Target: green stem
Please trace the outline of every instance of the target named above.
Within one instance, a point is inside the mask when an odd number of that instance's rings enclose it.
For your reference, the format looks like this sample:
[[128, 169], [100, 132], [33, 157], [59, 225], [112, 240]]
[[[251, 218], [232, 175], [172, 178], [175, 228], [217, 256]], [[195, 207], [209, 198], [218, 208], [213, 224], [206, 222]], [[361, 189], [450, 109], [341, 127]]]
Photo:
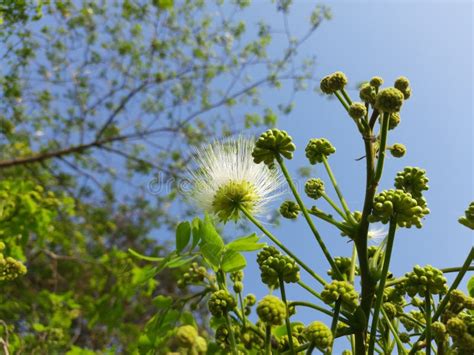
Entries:
[[289, 310], [287, 301], [286, 296], [285, 287], [283, 279], [279, 276], [279, 282], [282, 300], [284, 302], [286, 309], [286, 314], [285, 319], [286, 327], [288, 338], [289, 349], [291, 354], [293, 355], [295, 354], [294, 349], [292, 335], [291, 328], [291, 324], [289, 318]]
[[297, 201], [304, 216], [312, 232], [322, 251], [329, 263], [337, 279], [343, 280], [342, 274], [337, 266], [323, 241], [312, 220], [295, 186], [287, 169], [281, 156], [277, 155], [276, 158], [281, 168], [283, 174], [289, 186], [292, 191], [294, 196]]
[[234, 355], [238, 355], [236, 344], [235, 337], [231, 324], [229, 316], [227, 312], [225, 315], [225, 319], [226, 323], [229, 333], [230, 342], [232, 353]]
[[267, 355], [271, 355], [271, 327], [270, 325], [266, 325], [265, 342], [265, 354]]
[[375, 174], [374, 180], [377, 184], [379, 182], [382, 175], [384, 163], [384, 161], [386, 153], [386, 145], [388, 133], [389, 121], [390, 114], [388, 113], [383, 113], [383, 117], [381, 130], [381, 134], [379, 152]]
[[425, 312], [426, 326], [425, 330], [426, 334], [426, 355], [431, 355], [431, 298], [428, 289], [425, 293]]
[[258, 228], [275, 244], [282, 250], [295, 260], [296, 264], [297, 263], [314, 278], [320, 283], [324, 286], [328, 283], [324, 279], [317, 274], [286, 247], [270, 232], [242, 206], [240, 206], [240, 209], [249, 220]]
[[332, 353], [333, 343], [334, 345], [334, 340], [336, 336], [337, 325], [339, 320], [339, 316], [341, 308], [342, 301], [341, 297], [336, 301], [334, 309], [334, 314], [331, 325], [331, 330], [333, 337], [332, 343], [331, 343], [326, 352], [328, 355]]
[[389, 327], [390, 331], [391, 331], [394, 338], [397, 344], [398, 352], [404, 354], [408, 353], [407, 352], [405, 348], [398, 335], [398, 333], [396, 329], [394, 327], [392, 323], [386, 314], [386, 313], [382, 307], [381, 312], [382, 314]]
[[336, 192], [346, 214], [347, 219], [354, 224], [358, 224], [357, 223], [353, 217], [351, 212], [338, 185], [327, 158], [323, 155], [323, 163], [334, 188]]
[[322, 298], [320, 294], [309, 286], [305, 284], [305, 283], [300, 280], [296, 283], [302, 287], [317, 298], [321, 300], [322, 300]]
[[[471, 265], [474, 258], [474, 249], [472, 246], [470, 251], [464, 263], [450, 288], [438, 306], [432, 318], [432, 322], [437, 321], [447, 304], [449, 300], [449, 296], [452, 291], [457, 288], [466, 273]], [[415, 353], [417, 349], [417, 344], [425, 338], [425, 332], [423, 332], [410, 351], [410, 355]]]
[[341, 91], [344, 97], [349, 105], [352, 104], [352, 101], [346, 90], [343, 88]]
[[347, 216], [326, 193], [322, 193], [321, 195], [328, 203], [343, 219], [347, 219]]
[[243, 329], [247, 328], [246, 327], [246, 318], [245, 314], [244, 305], [242, 297], [242, 293], [240, 292], [239, 291], [238, 296], [241, 308], [242, 316], [242, 321]]
[[372, 322], [370, 336], [368, 355], [373, 354], [375, 343], [376, 336], [377, 332], [377, 325], [379, 317], [379, 313], [382, 305], [384, 289], [390, 263], [391, 256], [394, 242], [395, 233], [397, 225], [396, 222], [396, 216], [393, 216], [390, 221], [389, 230], [387, 240], [387, 244], [385, 252], [381, 278], [378, 285]]
[[314, 206], [312, 208], [308, 210], [308, 213], [313, 215], [333, 225], [343, 232], [347, 234], [351, 232], [346, 227], [341, 223], [337, 221], [330, 215], [318, 209]]
[[338, 99], [342, 105], [343, 105], [347, 112], [348, 110], [349, 112], [349, 106], [348, 104], [344, 99], [339, 92], [335, 91], [337, 92], [334, 92], [334, 94]]
[[355, 244], [353, 246], [352, 252], [351, 263], [351, 267], [349, 277], [349, 282], [353, 284], [354, 284], [355, 276], [356, 265], [357, 255], [357, 250]]
[[[292, 306], [301, 306], [311, 308], [321, 312], [331, 317], [334, 317], [334, 313], [324, 308], [309, 302], [303, 301], [294, 301], [289, 303]], [[347, 324], [348, 324], [348, 321], [343, 319], [341, 319], [341, 321]]]
[[309, 345], [306, 352], [306, 355], [311, 355], [315, 347], [315, 344], [313, 340]]

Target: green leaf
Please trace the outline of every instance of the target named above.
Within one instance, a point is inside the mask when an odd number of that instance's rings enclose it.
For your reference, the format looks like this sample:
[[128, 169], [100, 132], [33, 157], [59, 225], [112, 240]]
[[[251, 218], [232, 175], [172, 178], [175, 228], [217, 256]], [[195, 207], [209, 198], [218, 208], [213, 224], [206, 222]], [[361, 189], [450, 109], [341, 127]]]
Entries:
[[200, 230], [201, 242], [204, 243], [218, 246], [222, 249], [224, 247], [224, 243], [221, 236], [219, 234], [216, 230], [212, 221], [209, 215], [207, 213], [204, 219], [204, 220], [200, 225]]
[[227, 250], [224, 254], [221, 265], [221, 269], [225, 272], [233, 272], [238, 271], [246, 267], [246, 259], [239, 253], [233, 250]]
[[136, 257], [143, 260], [155, 262], [161, 262], [165, 259], [162, 257], [152, 257], [143, 255], [137, 252], [130, 248], [129, 247], [128, 252], [131, 254], [135, 257]]
[[192, 255], [194, 256], [178, 256], [169, 260], [165, 265], [165, 267], [170, 268], [175, 268], [180, 267], [190, 262], [198, 256], [196, 255]]
[[201, 253], [203, 256], [213, 269], [216, 272], [219, 268], [223, 249], [223, 247], [214, 244], [201, 243], [200, 248]]
[[173, 300], [171, 297], [162, 295], [159, 295], [153, 299], [153, 304], [159, 309], [164, 309], [168, 308], [172, 305], [173, 301]]
[[467, 286], [468, 292], [471, 297], [474, 297], [474, 276], [472, 276], [469, 280]]
[[254, 233], [253, 234], [236, 239], [229, 243], [226, 247], [229, 249], [236, 251], [253, 251], [258, 250], [262, 248], [267, 244], [265, 243], [256, 243], [258, 242], [260, 238]]
[[174, 1], [172, 0], [155, 0], [156, 5], [161, 9], [165, 9], [168, 10], [173, 8], [173, 5]]
[[193, 249], [197, 246], [201, 239], [201, 224], [202, 224], [201, 220], [197, 217], [193, 219], [193, 220], [191, 223], [192, 235], [193, 237], [191, 249]]
[[176, 233], [176, 247], [177, 253], [180, 253], [188, 244], [190, 240], [191, 234], [191, 226], [189, 222], [185, 221], [186, 222], [182, 222], [177, 226]]

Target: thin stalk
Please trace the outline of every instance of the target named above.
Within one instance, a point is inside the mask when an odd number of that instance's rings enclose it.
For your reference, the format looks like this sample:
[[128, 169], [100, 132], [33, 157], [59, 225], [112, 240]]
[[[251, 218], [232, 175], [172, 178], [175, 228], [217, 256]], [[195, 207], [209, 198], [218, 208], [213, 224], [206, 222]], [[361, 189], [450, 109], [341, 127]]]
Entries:
[[309, 286], [305, 284], [305, 283], [300, 280], [296, 283], [302, 287], [317, 298], [321, 300], [322, 300], [322, 298], [320, 294]]
[[315, 344], [313, 340], [309, 345], [306, 352], [306, 355], [311, 355], [315, 347]]
[[398, 333], [397, 331], [390, 320], [383, 308], [382, 307], [381, 312], [384, 318], [388, 324], [390, 330], [397, 344], [397, 346], [399, 354], [406, 354], [407, 352], [405, 348], [398, 335]]
[[336, 192], [346, 214], [346, 219], [348, 219], [351, 223], [356, 224], [358, 224], [357, 223], [353, 217], [349, 208], [340, 189], [338, 185], [334, 174], [326, 157], [324, 155], [323, 158], [323, 163], [330, 179], [333, 186]]
[[[462, 267], [448, 291], [438, 306], [432, 318], [432, 322], [437, 321], [447, 304], [449, 300], [450, 293], [455, 289], [456, 289], [462, 280], [464, 276], [468, 270], [474, 258], [474, 248], [472, 247]], [[417, 349], [417, 344], [425, 338], [425, 331], [420, 336], [418, 340], [414, 344], [414, 345], [410, 351], [410, 355], [415, 353]]]
[[270, 325], [266, 325], [265, 346], [265, 354], [267, 355], [271, 355], [271, 327]]
[[297, 201], [304, 216], [312, 232], [322, 251], [329, 263], [336, 276], [336, 279], [343, 280], [342, 274], [337, 266], [323, 241], [312, 220], [296, 188], [281, 156], [277, 155], [276, 158], [281, 168], [283, 174], [289, 186], [292, 191], [294, 196]]
[[310, 209], [309, 208], [308, 213], [317, 217], [333, 225], [340, 230], [346, 233], [350, 232], [349, 231], [343, 224], [335, 220], [333, 217], [318, 209], [313, 206], [314, 207]]
[[291, 328], [291, 324], [289, 318], [289, 310], [287, 301], [286, 296], [285, 287], [283, 279], [279, 276], [279, 281], [282, 300], [284, 302], [286, 310], [285, 320], [288, 339], [289, 348], [291, 355], [295, 355], [294, 349], [292, 335]]
[[349, 105], [352, 104], [352, 101], [346, 90], [343, 88], [341, 91], [344, 97]]
[[338, 99], [342, 105], [343, 105], [347, 112], [348, 110], [349, 112], [349, 106], [348, 104], [344, 99], [339, 92], [335, 91], [337, 92], [334, 92], [334, 94]]
[[[300, 352], [309, 348], [311, 344], [309, 343], [305, 343], [307, 344], [304, 344], [300, 346], [295, 348], [295, 352], [300, 353]], [[289, 351], [285, 351], [281, 353], [279, 354], [281, 355], [285, 355], [289, 354]]]
[[225, 319], [226, 323], [229, 333], [230, 342], [232, 353], [234, 355], [238, 355], [236, 344], [235, 337], [231, 324], [229, 316], [227, 312], [225, 315]]
[[349, 281], [350, 283], [354, 284], [355, 276], [356, 265], [357, 255], [357, 249], [355, 245], [354, 243], [352, 251], [351, 263], [351, 267], [349, 277]]
[[334, 314], [331, 325], [331, 330], [333, 337], [332, 343], [331, 343], [326, 352], [327, 355], [331, 354], [334, 342], [334, 340], [336, 336], [336, 331], [339, 318], [340, 311], [341, 309], [342, 299], [340, 298], [336, 301], [334, 309]]
[[382, 175], [384, 163], [384, 161], [386, 153], [386, 145], [388, 133], [389, 121], [390, 114], [388, 113], [383, 113], [382, 125], [381, 130], [381, 134], [379, 152], [375, 174], [374, 180], [377, 184], [379, 182]]
[[347, 219], [347, 217], [346, 215], [337, 205], [326, 193], [322, 193], [321, 195], [328, 203], [343, 219]]
[[246, 318], [245, 314], [244, 305], [242, 297], [242, 293], [240, 292], [239, 291], [238, 296], [241, 308], [242, 316], [242, 323], [244, 330], [246, 327]]
[[389, 230], [387, 239], [387, 243], [383, 265], [381, 278], [378, 285], [372, 322], [371, 329], [370, 337], [368, 355], [373, 354], [375, 344], [375, 340], [377, 331], [377, 326], [378, 320], [383, 298], [383, 293], [390, 263], [391, 256], [393, 247], [395, 234], [397, 225], [396, 222], [396, 216], [393, 216], [390, 221]]
[[[321, 312], [331, 317], [334, 317], [334, 313], [326, 309], [312, 303], [304, 301], [294, 301], [289, 303], [289, 305], [294, 306], [301, 306], [311, 308]], [[341, 317], [340, 316], [340, 321], [344, 323], [349, 324], [349, 321]]]
[[270, 240], [291, 257], [306, 271], [314, 278], [320, 283], [324, 286], [328, 283], [324, 279], [317, 274], [301, 260], [293, 253], [287, 248], [270, 232], [242, 206], [240, 206], [240, 209], [249, 220], [267, 236]]
[[425, 293], [425, 312], [426, 326], [425, 330], [426, 334], [426, 355], [431, 355], [431, 298], [428, 289]]

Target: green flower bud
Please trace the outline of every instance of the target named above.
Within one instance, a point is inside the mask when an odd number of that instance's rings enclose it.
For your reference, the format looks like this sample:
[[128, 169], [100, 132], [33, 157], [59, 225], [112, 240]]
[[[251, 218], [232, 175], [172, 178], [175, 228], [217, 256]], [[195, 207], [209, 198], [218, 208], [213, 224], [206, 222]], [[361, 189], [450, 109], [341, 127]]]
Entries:
[[411, 228], [413, 225], [420, 229], [422, 225], [421, 221], [430, 211], [425, 205], [425, 201], [413, 198], [411, 194], [402, 190], [384, 190], [376, 196], [375, 195], [372, 213], [369, 217], [369, 222], [381, 222], [386, 225], [392, 217], [396, 215], [396, 223], [401, 227]]
[[296, 219], [300, 211], [300, 208], [298, 204], [292, 201], [285, 201], [281, 204], [280, 209], [280, 213], [284, 218], [291, 219]]
[[430, 265], [423, 267], [416, 265], [413, 269], [413, 271], [405, 274], [406, 279], [405, 284], [405, 289], [408, 295], [412, 297], [418, 294], [423, 298], [428, 290], [432, 294], [441, 294], [447, 292], [447, 279], [443, 274], [441, 270], [435, 268]]
[[394, 84], [394, 87], [402, 92], [404, 96], [404, 99], [407, 100], [411, 95], [411, 90], [409, 80], [405, 77], [402, 76], [402, 77], [397, 78]]
[[[227, 349], [230, 344], [230, 334], [229, 330], [225, 324], [221, 324], [216, 330], [215, 335], [215, 339], [217, 344], [218, 343], [223, 349]], [[241, 336], [240, 335], [240, 327], [236, 326], [232, 326], [232, 329], [236, 338]]]
[[431, 333], [436, 343], [444, 343], [447, 339], [447, 331], [446, 327], [442, 322], [438, 321], [431, 323]]
[[[351, 258], [345, 257], [334, 257], [334, 262], [345, 280], [349, 279], [349, 275], [350, 277], [352, 263]], [[336, 280], [336, 276], [335, 271], [331, 269], [327, 271], [327, 275], [331, 276], [332, 280]], [[355, 274], [357, 275], [359, 270], [356, 264]]]
[[373, 86], [368, 83], [365, 83], [360, 87], [359, 96], [362, 101], [369, 104], [374, 105], [376, 100], [376, 90]]
[[206, 339], [200, 336], [199, 335], [196, 339], [194, 347], [195, 350], [199, 353], [205, 354], [207, 352], [208, 348], [207, 342]]
[[408, 315], [418, 321], [418, 323], [413, 322], [412, 320], [404, 317], [399, 317], [400, 321], [403, 325], [407, 331], [413, 331], [411, 330], [419, 331], [421, 328], [419, 324], [417, 323], [425, 324], [425, 319], [424, 314], [419, 311], [411, 310], [413, 311], [408, 312]]
[[3, 254], [0, 254], [0, 281], [8, 281], [13, 280], [27, 273], [27, 269], [25, 265], [19, 261], [11, 257], [4, 258]]
[[238, 293], [242, 292], [243, 288], [243, 283], [239, 281], [237, 281], [233, 284], [233, 288], [234, 292]]
[[387, 315], [389, 319], [393, 319], [397, 316], [398, 312], [398, 308], [394, 304], [389, 302], [385, 302], [383, 305], [383, 308]]
[[402, 343], [406, 343], [405, 344], [410, 342], [410, 335], [407, 333], [404, 332], [399, 334], [399, 337]]
[[388, 148], [390, 151], [393, 157], [398, 158], [400, 158], [404, 156], [406, 152], [406, 148], [405, 145], [399, 143], [395, 143], [393, 146]]
[[235, 282], [242, 281], [244, 276], [244, 274], [242, 270], [236, 272], [234, 272], [230, 274], [230, 277], [231, 281]]
[[321, 298], [326, 304], [331, 305], [339, 299], [341, 299], [343, 308], [350, 310], [355, 310], [360, 302], [358, 302], [359, 296], [352, 284], [346, 281], [341, 281], [335, 280], [330, 283], [325, 285], [324, 289], [321, 293]]
[[[278, 348], [280, 352], [284, 352], [290, 350], [289, 343], [289, 336], [286, 334], [279, 339], [279, 346]], [[293, 335], [292, 334], [292, 339], [293, 345], [295, 348], [301, 345], [297, 337]]]
[[236, 303], [234, 298], [225, 290], [219, 290], [213, 293], [212, 293], [208, 302], [208, 307], [210, 312], [214, 317], [218, 318], [236, 307]]
[[376, 97], [375, 106], [379, 111], [389, 113], [399, 112], [403, 103], [404, 99], [403, 93], [399, 90], [395, 88], [387, 88], [380, 90]]
[[426, 176], [426, 171], [423, 169], [415, 167], [405, 167], [403, 171], [396, 174], [394, 186], [398, 189], [400, 189], [411, 194], [415, 199], [422, 197], [422, 192], [429, 189], [428, 182], [429, 180]]
[[314, 164], [323, 162], [323, 157], [327, 158], [329, 155], [333, 154], [336, 150], [329, 141], [324, 138], [318, 139], [311, 139], [305, 149], [306, 155], [311, 164], [315, 165]]
[[469, 228], [474, 230], [474, 202], [471, 202], [468, 208], [465, 212], [465, 215], [459, 218], [458, 221], [460, 223]]
[[377, 76], [374, 76], [370, 81], [370, 85], [376, 88], [379, 88], [383, 83], [384, 82], [382, 78]]
[[310, 178], [305, 184], [305, 192], [307, 196], [316, 200], [320, 198], [324, 193], [325, 192], [324, 183], [321, 179], [317, 178]]
[[456, 289], [454, 291], [453, 289], [449, 295], [449, 298], [450, 308], [455, 310], [459, 310], [459, 311], [463, 309], [467, 300], [467, 296], [460, 290]]
[[322, 92], [326, 94], [332, 94], [337, 91], [340, 90], [344, 89], [348, 81], [346, 75], [339, 71], [325, 77], [321, 80], [320, 87]]
[[400, 119], [400, 114], [397, 112], [393, 113], [391, 113], [389, 119], [389, 125], [388, 129], [391, 130], [392, 130], [397, 127], [400, 122], [401, 118]]
[[460, 337], [464, 335], [467, 331], [467, 327], [463, 320], [457, 317], [452, 317], [454, 318], [449, 319], [446, 325], [447, 332], [452, 336], [455, 337]]
[[323, 323], [318, 321], [313, 321], [310, 325], [306, 327], [303, 333], [305, 337], [309, 342], [313, 342], [316, 347], [322, 350], [327, 349], [332, 343], [333, 339], [333, 335], [330, 329]]
[[256, 296], [253, 294], [248, 294], [245, 298], [245, 304], [248, 306], [252, 306], [256, 304]]
[[176, 339], [180, 347], [186, 348], [188, 349], [192, 347], [193, 347], [198, 336], [198, 332], [197, 331], [193, 326], [189, 325], [186, 325], [179, 327], [176, 333]]
[[255, 147], [252, 153], [254, 160], [254, 162], [258, 164], [262, 162], [270, 166], [273, 164], [275, 158], [280, 155], [288, 159], [292, 159], [294, 152], [296, 148], [287, 132], [279, 129], [269, 129], [260, 136], [255, 144]]
[[273, 288], [279, 288], [279, 279], [282, 278], [284, 282], [291, 283], [299, 281], [300, 275], [299, 271], [300, 271], [299, 267], [293, 259], [280, 253], [273, 247], [269, 246], [264, 248], [258, 253], [257, 260], [261, 273], [262, 282]]
[[472, 311], [473, 309], [474, 311], [474, 297], [467, 297], [464, 304], [465, 308]]
[[264, 344], [262, 339], [256, 335], [253, 331], [249, 330], [247, 330], [241, 333], [240, 339], [242, 343], [247, 350], [251, 350], [254, 346], [258, 348], [263, 346]]
[[355, 102], [351, 104], [351, 105], [348, 112], [350, 116], [351, 117], [356, 120], [365, 117], [367, 113], [367, 109], [364, 103]]
[[1, 242], [0, 243], [0, 252], [2, 252], [6, 247], [5, 243]]
[[458, 349], [458, 354], [473, 354], [474, 352], [474, 336], [468, 333], [464, 333], [463, 335], [458, 338], [456, 338], [455, 344], [457, 345]]
[[286, 317], [286, 307], [283, 301], [275, 296], [271, 295], [266, 295], [258, 304], [257, 309], [257, 313], [259, 317], [265, 324], [274, 326], [283, 324]]

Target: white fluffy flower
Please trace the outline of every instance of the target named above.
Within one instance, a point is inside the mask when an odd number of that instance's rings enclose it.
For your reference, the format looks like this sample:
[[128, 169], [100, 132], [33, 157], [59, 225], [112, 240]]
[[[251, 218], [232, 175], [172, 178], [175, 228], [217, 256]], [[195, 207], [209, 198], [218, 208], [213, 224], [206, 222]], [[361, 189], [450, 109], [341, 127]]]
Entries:
[[369, 241], [371, 241], [375, 244], [380, 244], [383, 239], [387, 236], [387, 231], [383, 227], [379, 227], [381, 228], [371, 229], [368, 232], [368, 237]]
[[258, 165], [253, 162], [252, 153], [255, 144], [253, 139], [238, 137], [215, 142], [207, 147], [196, 151], [195, 160], [198, 169], [191, 172], [193, 183], [192, 196], [199, 207], [218, 216], [221, 221], [237, 220], [240, 216], [241, 208], [243, 208], [253, 215], [264, 214], [266, 205], [276, 197], [281, 186], [281, 177], [276, 170], [272, 170], [262, 164]]

